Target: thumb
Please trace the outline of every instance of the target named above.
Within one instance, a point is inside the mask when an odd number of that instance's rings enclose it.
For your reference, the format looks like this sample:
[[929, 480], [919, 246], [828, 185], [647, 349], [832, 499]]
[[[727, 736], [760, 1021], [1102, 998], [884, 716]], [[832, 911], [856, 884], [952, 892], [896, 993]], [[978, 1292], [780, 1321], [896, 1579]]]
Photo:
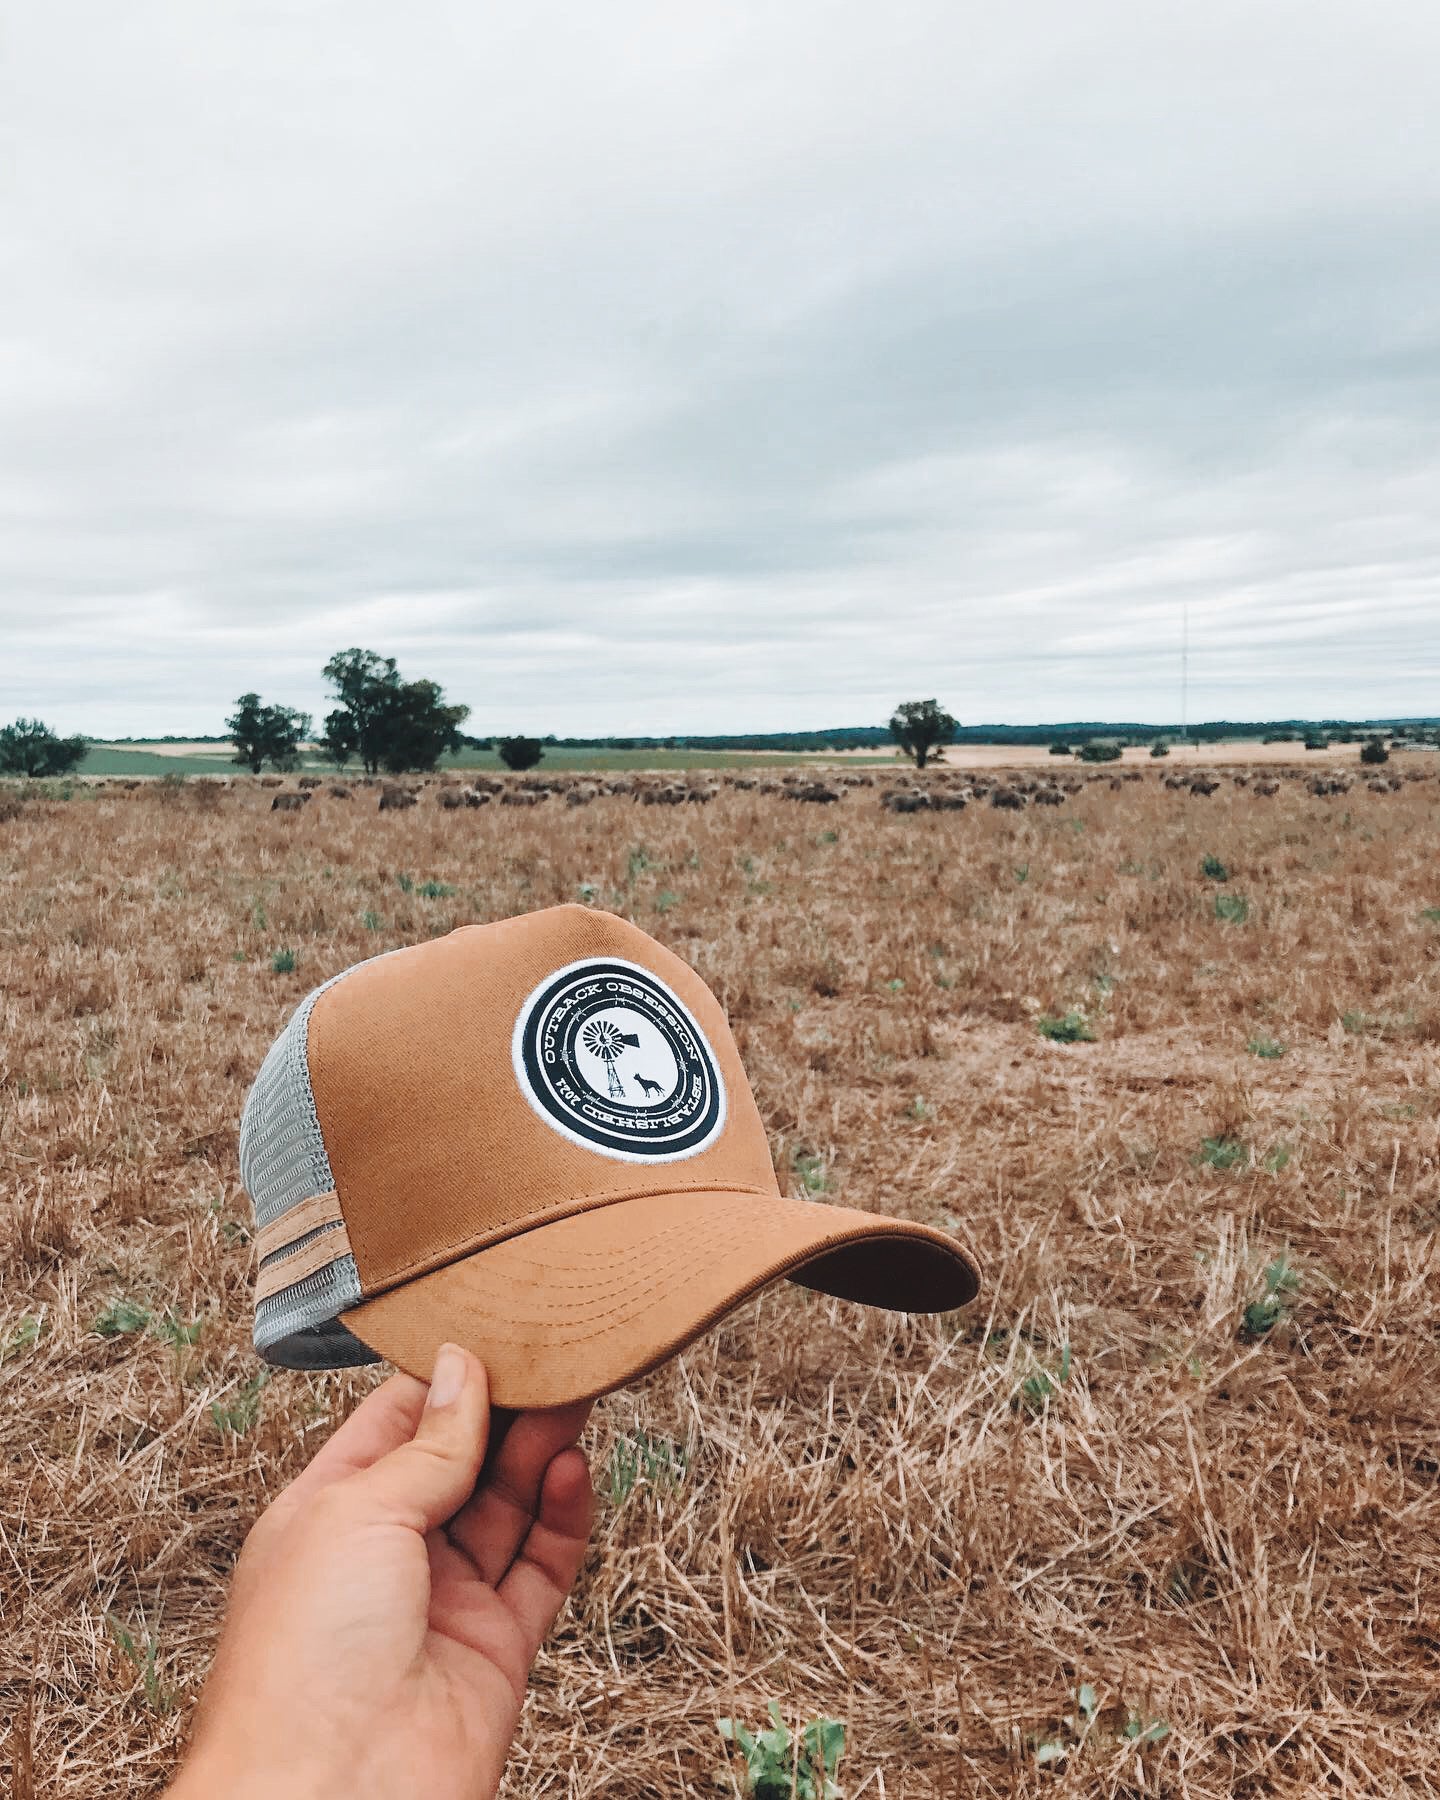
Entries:
[[472, 1355], [454, 1344], [444, 1344], [438, 1351], [427, 1398], [413, 1437], [349, 1479], [355, 1498], [423, 1533], [438, 1527], [459, 1510], [474, 1489], [487, 1446], [490, 1417], [488, 1383], [484, 1366]]

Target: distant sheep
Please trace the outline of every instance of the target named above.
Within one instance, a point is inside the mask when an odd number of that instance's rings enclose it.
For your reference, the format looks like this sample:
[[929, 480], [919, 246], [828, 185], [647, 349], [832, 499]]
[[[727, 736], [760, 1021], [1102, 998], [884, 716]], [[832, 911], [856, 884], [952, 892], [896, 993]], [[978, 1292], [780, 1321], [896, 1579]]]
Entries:
[[929, 795], [919, 790], [899, 790], [889, 792], [882, 796], [881, 805], [885, 810], [898, 814], [908, 814], [931, 809], [931, 800]]
[[383, 787], [380, 794], [378, 810], [382, 812], [389, 810], [404, 810], [418, 804], [418, 795], [408, 790], [396, 787]]
[[310, 793], [279, 793], [273, 796], [270, 811], [297, 812], [302, 811], [311, 798]]
[[1007, 787], [997, 787], [989, 794], [990, 803], [993, 808], [1008, 810], [1023, 810], [1026, 804], [1024, 796], [1014, 789]]

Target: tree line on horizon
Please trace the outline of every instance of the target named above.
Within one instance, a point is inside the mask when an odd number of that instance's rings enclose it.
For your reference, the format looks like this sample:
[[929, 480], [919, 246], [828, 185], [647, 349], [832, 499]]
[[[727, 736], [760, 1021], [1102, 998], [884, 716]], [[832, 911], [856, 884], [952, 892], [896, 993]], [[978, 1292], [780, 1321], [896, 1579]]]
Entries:
[[[1172, 727], [1094, 722], [1049, 727], [989, 725], [964, 727], [934, 699], [903, 702], [885, 726], [840, 728], [819, 732], [590, 738], [530, 737], [476, 738], [462, 732], [470, 707], [447, 701], [439, 682], [402, 677], [395, 658], [356, 646], [332, 655], [322, 670], [334, 701], [316, 738], [309, 712], [264, 700], [255, 690], [239, 695], [222, 739], [235, 745], [232, 761], [258, 775], [263, 769], [294, 770], [310, 742], [341, 771], [354, 761], [369, 775], [434, 772], [443, 756], [467, 749], [495, 749], [505, 766], [519, 770], [537, 765], [548, 747], [621, 749], [766, 750], [787, 754], [895, 745], [922, 770], [951, 744], [970, 742], [1048, 746], [1052, 753], [1096, 761], [1116, 759], [1128, 745], [1149, 746], [1152, 755], [1165, 756], [1176, 739], [1198, 745], [1238, 734], [1263, 736], [1265, 742], [1295, 742], [1311, 750], [1346, 742], [1440, 742], [1440, 721], [1276, 721], [1261, 725], [1222, 721], [1191, 726], [1183, 735]], [[71, 773], [82, 763], [91, 743], [84, 736], [62, 737], [36, 718], [20, 718], [0, 729], [0, 775], [55, 776]]]

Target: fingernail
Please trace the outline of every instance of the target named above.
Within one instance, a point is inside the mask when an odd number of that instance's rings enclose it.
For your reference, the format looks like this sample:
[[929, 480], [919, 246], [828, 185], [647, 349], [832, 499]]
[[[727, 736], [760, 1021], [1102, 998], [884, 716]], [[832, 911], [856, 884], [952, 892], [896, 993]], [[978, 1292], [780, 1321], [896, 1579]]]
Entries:
[[464, 1385], [466, 1366], [463, 1352], [452, 1344], [444, 1344], [438, 1351], [426, 1404], [427, 1409], [441, 1408], [453, 1402], [459, 1395]]

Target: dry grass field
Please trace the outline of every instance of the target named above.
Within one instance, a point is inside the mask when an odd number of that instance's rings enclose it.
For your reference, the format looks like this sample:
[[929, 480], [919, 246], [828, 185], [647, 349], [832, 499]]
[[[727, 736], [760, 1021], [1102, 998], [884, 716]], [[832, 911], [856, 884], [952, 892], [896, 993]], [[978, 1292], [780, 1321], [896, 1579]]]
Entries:
[[507, 1791], [517, 1797], [733, 1794], [716, 1719], [833, 1716], [849, 1733], [840, 1775], [847, 1800], [994, 1795], [1440, 1795], [1440, 912], [1440, 788], [1427, 763], [1393, 792], [1171, 792], [1157, 778], [1092, 782], [1059, 806], [890, 816], [864, 786], [826, 807], [730, 786], [708, 805], [643, 808], [624, 795], [525, 809], [377, 811], [373, 792], [272, 815], [265, 789], [169, 785], [33, 799], [0, 821], [0, 1791], [21, 1798], [158, 1794], [175, 1764], [221, 1617], [228, 1570], [250, 1522], [377, 1376], [260, 1374], [249, 1344], [251, 1257], [235, 1139], [246, 1086], [286, 1014], [314, 983], [367, 954], [460, 926], [581, 897], [630, 916], [696, 964], [730, 1010], [786, 1185], [956, 1227], [983, 1261], [982, 1299], [943, 1319], [873, 1314], [784, 1285], [645, 1384], [600, 1403], [587, 1439], [600, 1499], [589, 1569], [538, 1669]]

